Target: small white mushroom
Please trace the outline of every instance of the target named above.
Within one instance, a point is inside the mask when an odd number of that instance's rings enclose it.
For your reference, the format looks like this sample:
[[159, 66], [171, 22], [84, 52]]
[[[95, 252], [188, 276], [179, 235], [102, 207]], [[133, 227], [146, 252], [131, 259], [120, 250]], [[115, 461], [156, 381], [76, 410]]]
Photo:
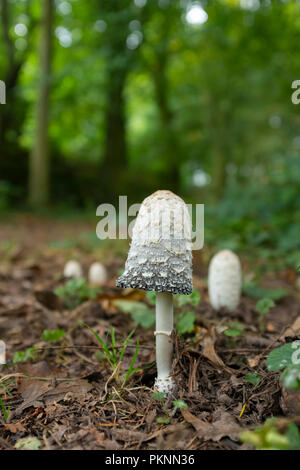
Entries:
[[235, 310], [239, 304], [241, 292], [242, 280], [242, 276], [241, 265], [238, 256], [229, 250], [223, 250], [216, 254], [212, 259], [209, 266], [208, 281], [209, 296], [211, 305], [215, 310], [219, 310], [220, 308], [224, 307], [231, 311]]
[[88, 278], [90, 284], [100, 285], [104, 284], [107, 280], [107, 271], [105, 267], [102, 263], [98, 262], [94, 262], [90, 267], [89, 269]]
[[81, 278], [83, 277], [83, 273], [82, 268], [79, 262], [75, 260], [69, 260], [65, 265], [63, 275], [64, 273], [64, 277], [69, 278]]
[[189, 295], [192, 291], [192, 266], [191, 243], [191, 221], [187, 207], [182, 199], [169, 191], [157, 191], [143, 201], [132, 234], [132, 241], [124, 273], [117, 281], [116, 286], [125, 288], [129, 287], [151, 291], [156, 291], [156, 352], [157, 376], [154, 387], [157, 391], [167, 394], [171, 392], [174, 386], [174, 382], [171, 373], [173, 346], [171, 338], [173, 327], [173, 294], [179, 293]]

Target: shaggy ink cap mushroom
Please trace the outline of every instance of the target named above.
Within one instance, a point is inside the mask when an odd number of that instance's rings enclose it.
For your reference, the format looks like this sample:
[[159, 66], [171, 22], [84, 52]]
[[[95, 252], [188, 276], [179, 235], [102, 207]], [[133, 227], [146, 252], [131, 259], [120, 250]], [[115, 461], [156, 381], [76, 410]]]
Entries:
[[240, 261], [236, 254], [229, 250], [223, 250], [214, 255], [209, 265], [208, 282], [209, 296], [212, 307], [216, 310], [218, 310], [223, 307], [228, 309], [230, 311], [234, 311], [237, 307], [240, 301], [242, 282], [242, 273]]
[[82, 278], [83, 276], [83, 271], [81, 266], [79, 262], [75, 260], [69, 260], [65, 265], [63, 274], [65, 278], [76, 278], [74, 279]]
[[93, 263], [92, 263], [89, 269], [88, 275], [88, 279], [90, 284], [101, 285], [107, 282], [107, 277], [108, 279], [106, 267], [101, 263], [99, 262], [95, 262]]
[[175, 384], [171, 375], [173, 347], [171, 336], [173, 329], [173, 293], [190, 294], [192, 291], [192, 266], [191, 243], [191, 221], [187, 207], [182, 199], [169, 191], [157, 191], [143, 201], [133, 229], [132, 241], [123, 275], [117, 281], [117, 286], [125, 288], [129, 287], [142, 289], [150, 291], [156, 291], [156, 353], [157, 375], [154, 387], [159, 392], [169, 394], [173, 389]]
[[150, 291], [186, 294], [192, 294], [192, 265], [191, 242], [191, 221], [187, 207], [182, 199], [170, 191], [157, 191], [143, 201], [133, 229], [131, 245], [124, 272], [117, 281], [116, 286], [124, 288], [135, 288]]

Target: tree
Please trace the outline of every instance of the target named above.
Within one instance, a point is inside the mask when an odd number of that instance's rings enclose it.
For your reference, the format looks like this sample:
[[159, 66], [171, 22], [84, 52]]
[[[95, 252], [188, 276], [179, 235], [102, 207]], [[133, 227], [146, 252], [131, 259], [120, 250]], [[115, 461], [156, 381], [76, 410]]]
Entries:
[[[18, 139], [21, 133], [26, 111], [26, 104], [17, 91], [20, 75], [23, 67], [27, 59], [32, 32], [35, 26], [35, 22], [31, 13], [31, 1], [26, 2], [26, 6], [14, 6], [7, 0], [0, 0], [0, 4], [2, 44], [3, 53], [0, 62], [0, 79], [5, 82], [6, 90], [6, 99], [7, 105], [0, 107], [0, 139], [2, 151], [9, 155], [10, 153], [15, 154], [18, 148]], [[18, 51], [11, 35], [12, 19], [18, 13], [23, 13], [28, 20], [27, 35], [28, 39], [24, 50]]]
[[169, 62], [172, 55], [171, 43], [174, 38], [179, 36], [182, 28], [181, 18], [182, 10], [177, 0], [170, 4], [166, 4], [166, 8], [161, 9], [156, 6], [151, 15], [148, 9], [148, 18], [150, 18], [150, 27], [148, 30], [150, 34], [145, 34], [145, 57], [147, 68], [150, 73], [154, 85], [155, 99], [159, 116], [161, 129], [162, 157], [164, 161], [164, 169], [161, 175], [161, 180], [166, 187], [175, 192], [180, 191], [180, 168], [181, 158], [180, 141], [174, 128], [175, 113], [171, 104], [171, 96], [172, 90], [168, 75]]
[[128, 164], [127, 159], [126, 117], [124, 92], [127, 76], [135, 61], [135, 52], [127, 47], [127, 40], [129, 33], [129, 27], [130, 21], [134, 19], [135, 15], [133, 7], [133, 2], [130, 0], [117, 0], [112, 4], [110, 0], [101, 0], [99, 12], [106, 21], [107, 25], [103, 40], [103, 48], [106, 60], [106, 74], [107, 80], [105, 114], [105, 140], [103, 156], [103, 162], [101, 168], [101, 174], [102, 196], [114, 203], [117, 199], [119, 194], [124, 193], [126, 186], [124, 180], [124, 176]]
[[49, 201], [49, 138], [48, 134], [49, 116], [49, 107], [51, 83], [52, 34], [54, 15], [54, 4], [53, 0], [42, 0], [42, 7], [43, 22], [41, 34], [42, 36], [40, 51], [40, 80], [36, 113], [36, 133], [34, 145], [30, 156], [29, 179], [29, 201], [32, 207], [39, 208], [45, 206]]

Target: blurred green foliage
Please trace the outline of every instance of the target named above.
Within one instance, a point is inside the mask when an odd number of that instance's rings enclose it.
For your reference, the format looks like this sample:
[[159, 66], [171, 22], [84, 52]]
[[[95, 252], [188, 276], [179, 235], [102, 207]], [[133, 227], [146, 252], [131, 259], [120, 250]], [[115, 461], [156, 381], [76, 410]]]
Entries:
[[244, 431], [241, 435], [241, 440], [246, 443], [250, 444], [258, 450], [300, 450], [300, 433], [295, 423], [288, 423], [283, 430], [279, 428], [277, 418], [271, 418], [266, 421], [264, 425], [257, 428], [253, 431]]
[[228, 326], [226, 330], [224, 332], [225, 335], [231, 337], [237, 337], [242, 336], [242, 335], [244, 331], [244, 326], [239, 322], [235, 320], [236, 321], [232, 321], [230, 324], [226, 325]]
[[281, 378], [283, 386], [287, 389], [298, 390], [300, 390], [300, 366], [299, 364], [297, 365], [291, 365], [285, 368], [285, 369], [281, 375]]
[[291, 342], [293, 343], [288, 343], [275, 349], [269, 353], [267, 360], [267, 364], [268, 370], [273, 371], [278, 371], [287, 367], [293, 365], [293, 356], [297, 350], [300, 346], [297, 342]]
[[66, 282], [62, 285], [54, 289], [54, 293], [61, 298], [65, 307], [66, 308], [71, 310], [77, 307], [82, 303], [87, 300], [95, 300], [101, 291], [101, 289], [96, 287], [90, 286], [86, 280], [82, 278], [76, 279], [71, 279]]
[[24, 352], [22, 351], [16, 351], [14, 354], [13, 358], [13, 362], [14, 364], [20, 362], [26, 362], [30, 360], [34, 361], [36, 357], [36, 348], [34, 347], [28, 347]]
[[181, 335], [188, 334], [186, 333], [191, 333], [194, 331], [195, 323], [195, 314], [192, 312], [187, 312], [180, 314], [179, 317], [176, 317], [175, 322], [177, 332]]
[[[56, 0], [54, 4], [52, 71], [49, 81], [51, 88], [49, 132], [51, 156], [50, 177], [52, 201], [55, 207], [93, 209], [102, 202], [114, 201], [119, 194], [127, 194], [131, 202], [138, 202], [158, 188], [171, 189], [183, 195], [187, 201], [205, 203], [205, 242], [236, 250], [245, 250], [250, 246], [272, 262], [297, 266], [300, 258], [299, 155], [299, 107], [291, 102], [293, 80], [300, 79], [298, 49], [300, 3], [295, 0], [244, 1], [236, 0], [189, 1], [185, 0], [149, 0], [141, 3], [136, 0], [93, 0], [86, 2], [71, 0]], [[0, 79], [6, 82], [8, 104], [0, 106], [0, 211], [26, 207], [28, 181], [28, 158], [36, 140], [35, 113], [40, 72], [38, 50], [41, 39], [41, 0], [10, 2], [3, 0], [0, 10]]]
[[66, 333], [63, 329], [50, 330], [47, 329], [43, 331], [41, 338], [45, 341], [49, 342], [49, 343], [58, 341], [64, 337]]
[[136, 325], [140, 325], [145, 328], [149, 328], [154, 325], [155, 321], [155, 317], [154, 312], [147, 307], [143, 302], [134, 301], [120, 300], [115, 300], [114, 303], [115, 306], [125, 313], [130, 313]]
[[261, 376], [256, 372], [252, 373], [247, 373], [245, 376], [246, 381], [251, 384], [255, 386], [260, 382], [261, 378]]

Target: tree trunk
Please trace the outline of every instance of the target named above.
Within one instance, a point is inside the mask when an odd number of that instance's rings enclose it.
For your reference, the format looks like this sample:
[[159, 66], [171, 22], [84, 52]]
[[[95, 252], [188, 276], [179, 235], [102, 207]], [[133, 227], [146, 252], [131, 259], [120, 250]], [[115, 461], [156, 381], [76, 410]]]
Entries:
[[126, 187], [125, 178], [127, 159], [127, 153], [126, 130], [124, 90], [127, 73], [127, 69], [119, 70], [117, 74], [113, 69], [109, 72], [106, 112], [105, 120], [106, 126], [106, 137], [104, 155], [104, 161], [101, 169], [102, 191], [102, 196], [108, 202], [114, 203], [118, 201], [118, 196], [123, 194]]
[[50, 86], [51, 70], [52, 40], [52, 33], [54, 10], [54, 5], [53, 0], [43, 0], [42, 4], [43, 12], [43, 17], [44, 23], [42, 29], [42, 38], [40, 52], [40, 60], [41, 74], [36, 113], [36, 134], [35, 141], [30, 158], [29, 175], [29, 201], [31, 206], [35, 208], [40, 208], [47, 205], [49, 201], [49, 139], [48, 135]]
[[165, 169], [162, 175], [162, 183], [166, 188], [176, 192], [180, 190], [180, 155], [179, 140], [173, 128], [174, 118], [174, 113], [171, 108], [170, 103], [169, 91], [170, 89], [167, 74], [169, 54], [170, 28], [170, 22], [167, 15], [164, 15], [162, 23], [159, 30], [160, 40], [154, 49], [155, 60], [150, 69], [152, 69], [152, 73], [155, 90], [156, 101], [158, 109], [162, 131], [163, 153], [163, 157], [165, 161]]
[[9, 33], [11, 22], [8, 0], [1, 0], [1, 15], [2, 37], [5, 49], [6, 57], [6, 70], [0, 78], [5, 81], [6, 91], [6, 101], [7, 105], [1, 106], [0, 111], [0, 139], [2, 148], [6, 150], [7, 138], [7, 131], [11, 129], [16, 129], [18, 123], [14, 105], [15, 103], [15, 88], [17, 84], [22, 62], [16, 62], [14, 44], [10, 37]]
[[168, 89], [168, 84], [166, 76], [166, 65], [167, 57], [159, 57], [156, 65], [156, 69], [153, 74], [157, 104], [160, 116], [160, 120], [163, 132], [163, 145], [164, 157], [166, 164], [166, 169], [163, 175], [163, 180], [165, 185], [167, 184], [166, 188], [176, 192], [180, 190], [180, 178], [179, 167], [180, 153], [178, 140], [173, 129], [173, 120], [174, 116], [169, 104]]

